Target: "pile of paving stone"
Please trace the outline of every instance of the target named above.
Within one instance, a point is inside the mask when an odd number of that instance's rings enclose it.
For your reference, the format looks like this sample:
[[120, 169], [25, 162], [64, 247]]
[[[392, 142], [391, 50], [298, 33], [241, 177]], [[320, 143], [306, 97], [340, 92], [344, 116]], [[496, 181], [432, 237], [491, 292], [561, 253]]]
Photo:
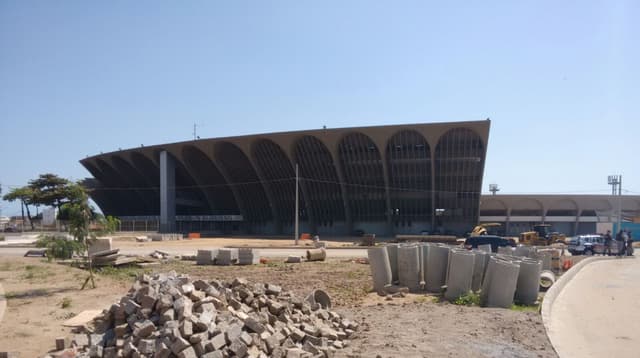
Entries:
[[166, 274], [144, 275], [137, 280], [127, 294], [96, 318], [94, 334], [77, 334], [72, 343], [80, 352], [79, 357], [204, 357], [208, 358], [237, 357], [330, 357], [338, 350], [349, 344], [348, 338], [358, 329], [358, 324], [345, 318], [331, 310], [330, 298], [322, 290], [316, 290], [305, 299], [298, 297], [276, 285], [270, 284], [250, 284], [247, 280], [238, 278], [230, 283], [218, 281], [191, 280], [188, 276], [171, 272]]

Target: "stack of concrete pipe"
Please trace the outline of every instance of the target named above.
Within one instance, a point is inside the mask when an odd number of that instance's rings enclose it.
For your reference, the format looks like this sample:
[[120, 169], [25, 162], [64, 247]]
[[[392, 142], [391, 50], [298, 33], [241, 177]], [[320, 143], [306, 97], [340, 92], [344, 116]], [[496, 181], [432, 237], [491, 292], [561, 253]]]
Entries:
[[384, 289], [386, 285], [390, 285], [392, 281], [392, 276], [387, 249], [387, 247], [373, 247], [368, 249], [368, 255], [371, 272], [372, 274], [374, 290], [380, 294], [384, 294]]
[[420, 251], [420, 247], [417, 245], [402, 245], [398, 247], [397, 254], [398, 276], [400, 285], [409, 288], [410, 292], [416, 292], [420, 290], [421, 272]]
[[508, 308], [512, 305], [517, 284], [520, 266], [518, 263], [496, 256], [490, 258], [481, 292], [481, 303], [486, 306], [491, 307], [497, 307]]
[[394, 243], [389, 243], [391, 244], [386, 245], [392, 276], [392, 282], [394, 283], [398, 281], [397, 255], [398, 248], [398, 244]]
[[541, 269], [542, 265], [541, 261], [528, 258], [524, 258], [519, 263], [519, 271], [515, 295], [515, 300], [520, 303], [528, 305], [531, 305], [535, 303], [538, 297]]
[[472, 282], [474, 270], [475, 253], [464, 249], [451, 249], [449, 254], [446, 284], [447, 288], [444, 294], [445, 298], [449, 300], [453, 300], [461, 296], [470, 292], [472, 288]]
[[428, 252], [431, 245], [432, 244], [425, 243], [421, 243], [420, 246], [421, 278], [422, 282], [426, 281], [427, 264]]
[[483, 251], [490, 254], [491, 252], [492, 254], [492, 246], [489, 244], [485, 244], [481, 245], [478, 245], [477, 249], [481, 251]]
[[475, 254], [473, 275], [472, 278], [472, 291], [476, 291], [480, 290], [482, 286], [482, 282], [484, 278], [489, 259], [491, 257], [490, 253], [478, 250], [471, 251]]
[[514, 255], [514, 250], [512, 247], [508, 246], [503, 246], [505, 247], [498, 247], [498, 249], [497, 253], [503, 255]]
[[442, 245], [430, 245], [427, 251], [427, 261], [426, 265], [427, 269], [424, 276], [427, 292], [439, 293], [446, 282], [446, 277], [448, 265], [449, 251], [449, 247]]

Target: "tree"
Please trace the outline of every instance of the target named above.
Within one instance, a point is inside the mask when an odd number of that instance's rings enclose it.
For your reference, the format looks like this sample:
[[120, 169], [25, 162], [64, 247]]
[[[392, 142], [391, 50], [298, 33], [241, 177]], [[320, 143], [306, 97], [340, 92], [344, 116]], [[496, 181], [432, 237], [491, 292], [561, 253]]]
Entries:
[[33, 190], [33, 203], [37, 205], [53, 206], [60, 210], [63, 205], [71, 201], [71, 196], [74, 194], [70, 192], [74, 183], [66, 179], [50, 173], [40, 174], [38, 178], [30, 181], [28, 186]]
[[[110, 216], [106, 218], [102, 216], [94, 218], [94, 213], [88, 201], [88, 195], [84, 187], [78, 183], [69, 183], [67, 195], [65, 199], [69, 202], [64, 206], [68, 209], [70, 234], [82, 245], [82, 249], [86, 254], [89, 271], [89, 275], [82, 286], [83, 290], [90, 281], [94, 289], [96, 287], [93, 272], [92, 258], [88, 253], [89, 246], [96, 237], [108, 234], [114, 232], [119, 222], [119, 220]], [[92, 231], [90, 225], [93, 219], [97, 221], [96, 229]]]
[[34, 230], [34, 224], [30, 212], [28, 204], [29, 205], [33, 204], [34, 196], [33, 190], [28, 186], [24, 186], [26, 187], [12, 188], [8, 193], [3, 196], [3, 200], [11, 202], [18, 200], [20, 200], [21, 203], [22, 219], [24, 223], [24, 210], [26, 209], [28, 218], [31, 226], [31, 229]]

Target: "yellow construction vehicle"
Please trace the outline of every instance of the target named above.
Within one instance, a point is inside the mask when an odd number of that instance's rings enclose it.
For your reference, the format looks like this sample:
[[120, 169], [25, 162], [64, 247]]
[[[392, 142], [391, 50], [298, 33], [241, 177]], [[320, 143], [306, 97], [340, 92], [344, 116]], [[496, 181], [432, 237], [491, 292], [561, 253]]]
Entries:
[[550, 224], [538, 224], [533, 226], [533, 230], [525, 232], [520, 233], [519, 238], [519, 244], [529, 245], [542, 246], [550, 245], [557, 242], [565, 242], [566, 237], [563, 233], [554, 232]]
[[[499, 227], [503, 225], [499, 223], [483, 223], [476, 226], [469, 235], [469, 236], [473, 237], [475, 236], [488, 235], [489, 233], [490, 232], [486, 229], [489, 228]], [[496, 230], [491, 230], [494, 231]]]

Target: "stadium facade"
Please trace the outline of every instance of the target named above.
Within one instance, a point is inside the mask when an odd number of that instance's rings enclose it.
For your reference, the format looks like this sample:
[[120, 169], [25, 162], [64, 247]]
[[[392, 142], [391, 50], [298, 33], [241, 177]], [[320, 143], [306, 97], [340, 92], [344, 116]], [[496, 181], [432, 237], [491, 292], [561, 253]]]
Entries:
[[381, 126], [352, 128], [326, 129], [196, 140], [128, 149], [89, 157], [79, 161], [94, 176], [85, 182], [92, 188], [91, 197], [106, 215], [113, 215], [125, 220], [158, 220], [161, 231], [197, 231], [220, 234], [293, 234], [295, 221], [296, 166], [299, 180], [299, 217], [301, 232], [335, 235], [345, 235], [359, 230], [386, 236], [404, 233], [435, 232], [461, 234], [470, 230], [479, 220], [479, 206], [490, 121], [480, 121]]

